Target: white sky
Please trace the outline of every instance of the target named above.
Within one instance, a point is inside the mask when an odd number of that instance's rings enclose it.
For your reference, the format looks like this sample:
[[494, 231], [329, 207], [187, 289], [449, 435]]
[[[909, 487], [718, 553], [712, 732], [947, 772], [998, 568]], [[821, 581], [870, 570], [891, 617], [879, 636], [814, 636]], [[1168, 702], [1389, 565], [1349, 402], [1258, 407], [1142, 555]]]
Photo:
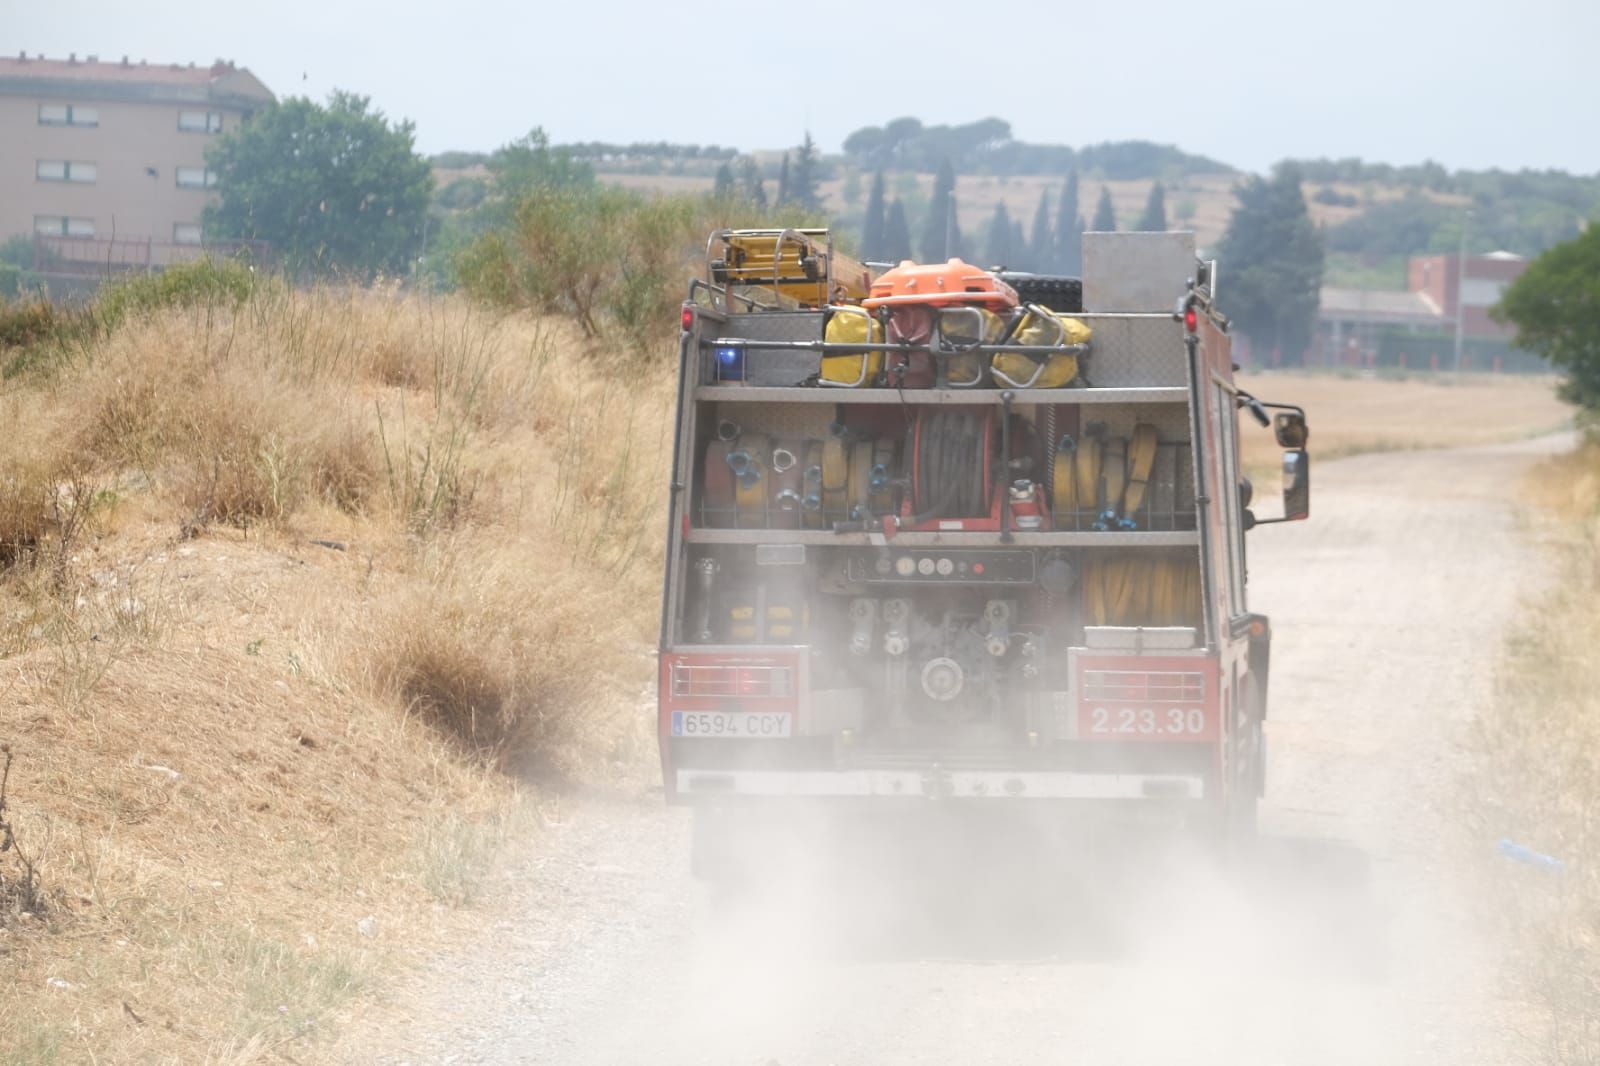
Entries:
[[[1284, 156], [1356, 156], [1397, 164], [1432, 158], [1450, 166], [1600, 170], [1600, 70], [1592, 61], [1600, 26], [1597, 0], [1100, 0], [1094, 3], [912, 1], [908, 3], [634, 0], [421, 3], [407, 0], [0, 0], [0, 54], [37, 53], [206, 63], [220, 56], [249, 67], [280, 96], [348, 89], [366, 94], [390, 116], [414, 119], [420, 150], [490, 149], [541, 124], [555, 140], [659, 140], [773, 149], [797, 143], [806, 127], [830, 151], [853, 129], [910, 113], [931, 124], [1001, 116], [1022, 140], [1076, 145], [1135, 138], [1165, 142], [1258, 171]], [[871, 11], [915, 13], [896, 24]]]

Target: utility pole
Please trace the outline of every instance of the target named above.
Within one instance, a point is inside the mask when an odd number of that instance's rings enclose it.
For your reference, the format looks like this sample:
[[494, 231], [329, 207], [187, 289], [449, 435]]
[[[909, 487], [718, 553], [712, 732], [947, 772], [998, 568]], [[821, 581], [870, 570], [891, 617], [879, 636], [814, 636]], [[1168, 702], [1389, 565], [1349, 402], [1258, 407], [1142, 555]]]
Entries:
[[1454, 372], [1457, 377], [1461, 374], [1462, 367], [1464, 336], [1464, 284], [1468, 226], [1472, 215], [1470, 208], [1463, 211], [1458, 252], [1455, 301], [1454, 362]]

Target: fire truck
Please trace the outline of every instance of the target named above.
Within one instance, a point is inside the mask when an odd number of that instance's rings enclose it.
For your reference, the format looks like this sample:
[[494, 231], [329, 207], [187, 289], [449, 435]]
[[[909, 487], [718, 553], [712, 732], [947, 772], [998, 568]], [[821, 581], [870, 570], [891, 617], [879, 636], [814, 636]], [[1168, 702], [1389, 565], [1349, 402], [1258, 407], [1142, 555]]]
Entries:
[[[1235, 383], [1227, 319], [1218, 308], [1218, 264], [1198, 259], [1192, 233], [1084, 234], [1082, 279], [981, 269], [965, 263], [864, 265], [843, 254], [823, 229], [716, 231], [682, 310], [679, 381], [659, 658], [659, 743], [667, 801], [696, 808], [696, 865], [712, 852], [710, 827], [749, 811], [779, 817], [798, 806], [1040, 807], [1152, 817], [1231, 838], [1252, 832], [1263, 781], [1271, 626], [1247, 604], [1247, 529], [1309, 516], [1308, 430], [1303, 409], [1260, 401]], [[1239, 452], [1241, 414], [1284, 448], [1282, 514], [1257, 518]]]

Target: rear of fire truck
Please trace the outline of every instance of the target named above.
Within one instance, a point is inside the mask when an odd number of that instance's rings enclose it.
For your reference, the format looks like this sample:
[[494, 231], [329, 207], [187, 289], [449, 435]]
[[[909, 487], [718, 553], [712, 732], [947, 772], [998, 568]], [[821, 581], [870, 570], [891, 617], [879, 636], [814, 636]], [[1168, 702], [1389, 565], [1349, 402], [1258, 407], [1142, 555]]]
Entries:
[[[869, 269], [838, 252], [824, 230], [718, 231], [708, 241], [706, 268], [683, 306], [679, 397], [660, 651], [659, 732], [666, 796], [714, 816], [756, 808], [772, 816], [798, 806], [1056, 806], [1248, 831], [1263, 782], [1269, 627], [1245, 602], [1245, 529], [1309, 513], [1304, 412], [1258, 401], [1235, 386], [1226, 321], [1216, 308], [1216, 265], [1196, 260], [1192, 234], [1086, 234], [1082, 280], [983, 270], [961, 262]], [[1285, 515], [1256, 519], [1238, 454], [1239, 411], [1275, 428], [1285, 451]]]

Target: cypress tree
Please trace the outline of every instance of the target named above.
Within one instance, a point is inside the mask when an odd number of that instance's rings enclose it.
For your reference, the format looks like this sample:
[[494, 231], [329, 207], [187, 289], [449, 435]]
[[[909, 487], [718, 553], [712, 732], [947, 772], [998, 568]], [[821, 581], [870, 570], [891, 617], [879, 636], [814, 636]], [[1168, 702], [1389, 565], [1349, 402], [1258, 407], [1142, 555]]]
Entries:
[[791, 193], [794, 200], [807, 211], [815, 211], [821, 207], [820, 190], [820, 170], [817, 150], [810, 133], [806, 130], [802, 144], [797, 151], [791, 181]]
[[1095, 232], [1114, 232], [1116, 228], [1116, 218], [1108, 186], [1103, 185], [1090, 229]]
[[1043, 268], [1060, 271], [1073, 276], [1080, 275], [1082, 271], [1082, 235], [1084, 228], [1079, 201], [1079, 181], [1077, 172], [1074, 168], [1069, 172], [1062, 194], [1057, 216], [1056, 243], [1055, 253]]
[[924, 260], [931, 263], [942, 262], [956, 254], [955, 248], [958, 244], [954, 197], [955, 175], [950, 159], [946, 158], [940, 165], [936, 174], [928, 215], [924, 223], [921, 244], [921, 253]]
[[740, 177], [741, 195], [763, 211], [768, 207], [768, 201], [761, 172], [753, 157], [747, 156], [742, 159]]
[[880, 169], [875, 174], [865, 209], [862, 249], [865, 258], [874, 261], [885, 260], [886, 186], [884, 172]]
[[1161, 232], [1169, 229], [1165, 209], [1164, 187], [1158, 180], [1152, 187], [1143, 213], [1136, 228], [1137, 231], [1148, 232]]
[[791, 202], [793, 195], [790, 176], [790, 158], [787, 152], [783, 156], [779, 174], [776, 204], [781, 207], [787, 205]]
[[985, 266], [1009, 266], [1013, 257], [1011, 220], [1003, 202], [997, 206], [991, 219], [985, 249]]
[[727, 200], [733, 198], [735, 191], [735, 179], [731, 168], [725, 161], [716, 171], [712, 196], [718, 200]]
[[1048, 270], [1052, 268], [1054, 257], [1054, 240], [1050, 226], [1049, 193], [1047, 189], [1041, 193], [1039, 205], [1033, 217], [1030, 238], [1027, 244], [1027, 264], [1029, 269], [1038, 270]]
[[882, 247], [882, 255], [884, 260], [897, 264], [902, 261], [911, 259], [913, 255], [911, 237], [905, 211], [900, 200], [897, 196], [889, 205], [885, 220]]

